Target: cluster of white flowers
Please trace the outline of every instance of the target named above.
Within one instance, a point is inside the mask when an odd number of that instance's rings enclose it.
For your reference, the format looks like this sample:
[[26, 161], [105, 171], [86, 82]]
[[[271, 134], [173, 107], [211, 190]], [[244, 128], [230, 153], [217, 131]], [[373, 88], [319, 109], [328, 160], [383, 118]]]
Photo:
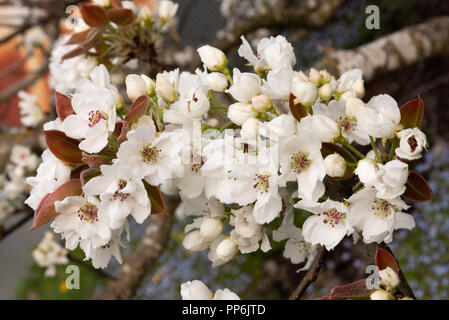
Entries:
[[18, 105], [20, 109], [21, 121], [24, 126], [29, 127], [35, 127], [41, 123], [45, 118], [45, 114], [39, 105], [38, 106], [37, 96], [33, 94], [28, 93], [23, 90], [18, 92], [19, 101]]
[[68, 250], [61, 246], [55, 239], [55, 235], [47, 230], [44, 237], [38, 245], [32, 252], [32, 255], [38, 265], [46, 268], [44, 275], [47, 277], [54, 277], [56, 274], [56, 265], [61, 264], [67, 264], [69, 260], [67, 256]]
[[2, 225], [9, 215], [14, 212], [15, 208], [20, 208], [23, 204], [24, 197], [29, 191], [29, 187], [26, 183], [26, 177], [35, 170], [39, 163], [39, 157], [36, 155], [26, 146], [18, 144], [13, 146], [11, 150], [9, 161], [6, 165], [4, 173], [0, 174], [0, 225]]
[[[230, 72], [225, 54], [215, 47], [203, 46], [197, 50], [205, 67], [192, 73], [175, 70], [161, 72], [153, 79], [145, 75], [131, 74], [126, 77], [126, 100], [111, 83], [109, 73], [103, 65], [97, 66], [81, 82], [69, 81], [74, 87], [69, 113], [43, 126], [45, 131], [57, 131], [78, 143], [83, 162], [65, 163], [57, 148], [45, 151], [36, 177], [29, 178], [28, 183], [34, 187], [27, 203], [35, 210], [50, 194], [81, 173], [82, 194], [69, 196], [53, 203], [58, 214], [50, 226], [66, 240], [66, 247], [73, 251], [79, 244], [96, 267], [106, 267], [112, 255], [121, 260], [120, 249], [122, 233], [127, 230], [129, 215], [141, 224], [152, 212], [153, 193], [156, 188], [168, 193], [179, 193], [182, 199], [181, 210], [196, 217], [185, 229], [186, 234], [183, 244], [190, 251], [209, 250], [209, 258], [215, 267], [230, 261], [239, 252], [244, 254], [260, 250], [265, 252], [271, 249], [269, 234], [276, 241], [286, 240], [284, 256], [296, 264], [307, 262], [300, 270], [307, 270], [319, 244], [331, 251], [346, 236], [361, 233], [364, 242], [390, 242], [396, 229], [412, 229], [415, 225], [412, 215], [402, 212], [409, 207], [402, 199], [409, 171], [407, 161], [419, 158], [426, 147], [426, 136], [417, 128], [405, 128], [400, 124], [401, 116], [396, 100], [387, 95], [374, 96], [368, 103], [361, 101], [365, 93], [361, 70], [351, 70], [336, 78], [324, 70], [311, 69], [308, 73], [292, 69], [296, 61], [292, 45], [282, 36], [261, 39], [255, 53], [244, 37], [238, 52], [254, 69], [254, 73], [236, 69]], [[324, 177], [343, 178], [352, 169], [360, 181], [358, 191], [343, 202], [327, 198]], [[295, 225], [294, 216], [299, 213], [294, 208], [312, 212], [301, 227]], [[163, 0], [159, 8], [170, 19], [176, 10], [176, 6]], [[392, 145], [388, 157], [380, 157], [376, 139]], [[364, 156], [352, 144], [371, 145], [373, 149]], [[283, 220], [280, 228], [273, 231], [269, 224], [281, 216]], [[224, 124], [212, 116], [214, 112], [230, 120]], [[328, 145], [339, 147], [330, 154], [323, 156]], [[339, 153], [340, 148], [353, 155], [353, 161]], [[295, 187], [293, 193], [287, 191], [287, 185]], [[129, 98], [133, 103], [130, 109], [126, 104]]]
[[194, 281], [189, 281], [181, 284], [181, 296], [183, 300], [240, 300], [239, 296], [227, 288], [223, 289], [217, 289], [214, 295], [210, 290], [204, 283], [199, 280], [192, 280]]

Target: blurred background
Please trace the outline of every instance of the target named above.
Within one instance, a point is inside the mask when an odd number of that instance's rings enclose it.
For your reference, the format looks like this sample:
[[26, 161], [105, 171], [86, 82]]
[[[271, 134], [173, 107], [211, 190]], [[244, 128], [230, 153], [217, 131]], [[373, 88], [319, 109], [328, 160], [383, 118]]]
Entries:
[[[336, 76], [355, 66], [364, 71], [366, 92], [365, 101], [375, 94], [388, 93], [401, 105], [421, 94], [425, 105], [425, 119], [424, 130], [429, 139], [430, 150], [418, 163], [417, 170], [428, 179], [434, 193], [433, 202], [416, 205], [410, 209], [418, 225], [412, 232], [397, 232], [392, 247], [408, 280], [418, 299], [449, 299], [449, 100], [445, 95], [449, 90], [449, 2], [436, 0], [381, 0], [377, 1], [347, 0], [178, 0], [179, 8], [175, 23], [157, 48], [161, 65], [168, 69], [177, 67], [192, 71], [200, 64], [195, 49], [204, 44], [216, 46], [230, 56], [230, 65], [245, 69], [244, 61], [236, 54], [242, 34], [254, 45], [265, 36], [283, 34], [294, 45], [297, 61], [295, 69], [306, 70], [311, 67], [325, 68]], [[81, 264], [81, 290], [66, 290], [64, 266], [58, 266], [55, 277], [44, 277], [45, 270], [34, 262], [31, 253], [49, 227], [44, 227], [29, 233], [33, 213], [22, 204], [26, 195], [23, 176], [34, 174], [31, 163], [24, 173], [12, 172], [11, 148], [18, 144], [30, 147], [32, 152], [40, 156], [42, 149], [39, 132], [42, 127], [26, 120], [21, 102], [32, 99], [43, 119], [54, 114], [53, 97], [48, 75], [51, 51], [57, 38], [65, 32], [62, 21], [67, 18], [65, 7], [81, 1], [37, 0], [1, 0], [0, 5], [0, 173], [0, 275], [0, 299], [85, 299], [102, 290], [110, 274], [114, 274], [120, 267], [114, 262], [104, 273], [93, 272], [87, 263]], [[177, 214], [167, 248], [146, 275], [134, 299], [179, 299], [180, 283], [199, 278], [213, 290], [228, 287], [245, 299], [286, 299], [302, 277], [295, 272], [299, 267], [282, 257], [283, 243], [272, 243], [273, 249], [268, 254], [256, 253], [241, 255], [219, 268], [212, 269], [206, 252], [189, 254], [182, 246], [184, 226], [191, 221]], [[363, 278], [366, 266], [374, 263], [363, 244], [352, 245], [352, 239], [347, 239], [326, 257], [322, 272], [307, 294], [309, 299], [327, 293], [332, 287]], [[366, 12], [369, 5], [375, 5], [379, 11], [379, 28], [369, 29], [366, 23], [372, 11]], [[133, 240], [125, 251], [125, 259], [137, 244], [145, 227], [134, 225]], [[74, 251], [72, 261], [83, 260], [82, 253]], [[156, 7], [156, 0], [139, 0], [150, 7]]]

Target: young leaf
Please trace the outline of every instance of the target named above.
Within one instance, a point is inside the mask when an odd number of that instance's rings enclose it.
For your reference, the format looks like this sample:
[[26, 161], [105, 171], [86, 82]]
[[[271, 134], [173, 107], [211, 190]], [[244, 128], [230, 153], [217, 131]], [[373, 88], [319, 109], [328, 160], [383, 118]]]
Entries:
[[[341, 156], [348, 162], [353, 163], [357, 163], [357, 159], [353, 156], [353, 154], [346, 149], [336, 144], [332, 143], [322, 143], [321, 153], [324, 159], [328, 155], [332, 154], [337, 153]], [[346, 172], [345, 173], [342, 177], [338, 178], [334, 178], [334, 177], [331, 179], [343, 180], [348, 179], [352, 177], [355, 169], [355, 167], [347, 166]]]
[[383, 249], [378, 247], [376, 252], [376, 256], [375, 259], [376, 265], [379, 269], [380, 270], [387, 269], [385, 268], [390, 267], [392, 269], [397, 273], [399, 272], [399, 267], [396, 260], [394, 256], [392, 255], [387, 251]]
[[306, 108], [300, 103], [296, 104], [294, 102], [295, 96], [291, 93], [290, 92], [289, 101], [289, 107], [292, 114], [298, 122], [299, 120], [300, 122], [301, 118], [302, 118], [306, 116], [307, 114]]
[[118, 121], [116, 124], [114, 131], [114, 133], [117, 138], [117, 143], [120, 144], [126, 140], [127, 138], [126, 136], [129, 130], [129, 125], [127, 121], [125, 120], [121, 121]]
[[432, 194], [433, 194], [432, 190], [425, 179], [419, 174], [413, 171], [411, 171], [408, 177], [406, 184], [406, 189], [403, 195], [403, 197], [408, 199], [414, 202], [424, 202], [432, 200]]
[[82, 153], [78, 146], [78, 141], [74, 139], [67, 137], [62, 131], [52, 130], [47, 130], [49, 131], [44, 131], [44, 133], [47, 145], [51, 152], [59, 159], [68, 163], [73, 164], [77, 164], [82, 163]]
[[82, 42], [85, 41], [87, 36], [90, 31], [90, 29], [89, 29], [79, 32], [73, 34], [70, 38], [65, 44], [66, 45], [73, 44], [77, 44]]
[[52, 193], [47, 194], [41, 201], [37, 209], [36, 209], [33, 221], [33, 224], [29, 230], [29, 232], [47, 223], [55, 218], [58, 214], [55, 209], [54, 204], [55, 201], [61, 201], [67, 197], [72, 196], [80, 195], [82, 192], [81, 182], [80, 179], [75, 179], [69, 181], [65, 183], [59, 187]]
[[368, 289], [366, 286], [366, 279], [361, 279], [346, 285], [338, 286], [334, 288], [326, 295], [317, 299], [318, 300], [336, 300], [355, 299], [359, 299], [366, 298], [376, 289]]
[[141, 96], [135, 100], [131, 107], [131, 109], [125, 119], [128, 123], [130, 125], [138, 121], [140, 117], [146, 113], [149, 105], [149, 97], [145, 95]]
[[107, 11], [106, 10], [106, 15], [109, 21], [113, 22], [119, 25], [126, 25], [132, 22], [133, 22], [134, 18], [133, 13], [130, 9], [122, 8], [114, 8]]
[[405, 129], [412, 128], [416, 127], [421, 128], [423, 123], [424, 111], [424, 105], [423, 101], [419, 95], [418, 95], [417, 99], [412, 100], [407, 102], [400, 108], [401, 118], [401, 123]]
[[90, 168], [94, 168], [99, 169], [102, 164], [109, 164], [110, 162], [109, 160], [104, 157], [103, 157], [96, 155], [92, 155], [88, 154], [83, 151], [82, 154], [82, 161], [87, 164]]
[[161, 213], [168, 214], [168, 213], [165, 206], [162, 195], [157, 187], [153, 186], [149, 184], [145, 181], [143, 181], [149, 198], [151, 202], [151, 214]]
[[97, 27], [106, 25], [108, 22], [105, 9], [102, 7], [97, 5], [89, 4], [81, 4], [79, 7], [83, 19], [86, 23], [88, 25], [92, 27]]
[[56, 91], [55, 98], [56, 110], [57, 114], [61, 121], [64, 121], [65, 118], [70, 115], [75, 113], [74, 112], [71, 103], [71, 99], [72, 98], [67, 95], [57, 92]]

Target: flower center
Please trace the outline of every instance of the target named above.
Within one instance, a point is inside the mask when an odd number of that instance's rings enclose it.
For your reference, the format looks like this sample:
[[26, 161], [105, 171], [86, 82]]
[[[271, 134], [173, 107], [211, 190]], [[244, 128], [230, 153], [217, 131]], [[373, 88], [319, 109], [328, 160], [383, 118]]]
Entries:
[[98, 217], [97, 215], [98, 211], [98, 207], [95, 205], [89, 202], [85, 202], [78, 210], [78, 217], [79, 217], [81, 221], [86, 221], [91, 223], [96, 222], [98, 221]]
[[123, 193], [119, 191], [126, 187], [127, 183], [125, 180], [120, 180], [118, 184], [118, 190], [115, 191], [113, 195], [113, 200], [115, 200], [119, 199], [120, 201], [124, 201], [128, 198], [129, 194], [130, 193]]
[[416, 136], [412, 136], [407, 139], [407, 143], [409, 144], [411, 152], [414, 152], [418, 146], [418, 143], [415, 137]]
[[353, 129], [355, 122], [348, 117], [344, 116], [346, 117], [340, 117], [338, 122], [341, 128], [346, 132]]
[[387, 200], [381, 199], [375, 199], [374, 202], [373, 206], [372, 204], [372, 209], [375, 211], [374, 214], [379, 217], [384, 218], [388, 217], [391, 213], [390, 209], [391, 205]]
[[150, 146], [152, 145], [147, 145], [147, 146], [143, 148], [140, 152], [140, 155], [142, 159], [142, 161], [148, 164], [156, 164], [157, 162], [159, 157], [159, 153], [161, 150], [155, 147]]
[[89, 122], [88, 126], [91, 128], [101, 121], [102, 119], [107, 121], [107, 116], [105, 113], [98, 110], [94, 111], [90, 111], [89, 114], [89, 119], [88, 117]]
[[201, 168], [204, 164], [205, 162], [203, 157], [201, 157], [201, 159], [199, 163], [196, 163], [191, 166], [191, 171], [194, 172], [198, 173]]
[[291, 166], [292, 170], [298, 174], [299, 174], [307, 169], [312, 163], [312, 161], [308, 159], [308, 153], [303, 152], [299, 151], [291, 156]]
[[255, 179], [255, 183], [253, 187], [255, 188], [257, 192], [263, 193], [267, 193], [269, 189], [269, 179], [270, 175], [268, 174], [256, 174]]
[[338, 210], [334, 208], [323, 212], [322, 215], [324, 215], [324, 219], [323, 222], [332, 226], [333, 228], [346, 218], [346, 213], [342, 213], [338, 211], [336, 211]]

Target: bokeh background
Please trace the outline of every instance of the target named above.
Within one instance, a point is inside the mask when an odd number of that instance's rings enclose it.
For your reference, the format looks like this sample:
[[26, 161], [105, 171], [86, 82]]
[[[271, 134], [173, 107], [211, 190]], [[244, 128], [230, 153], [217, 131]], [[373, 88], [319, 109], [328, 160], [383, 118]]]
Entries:
[[[199, 65], [194, 50], [204, 44], [216, 44], [230, 55], [230, 65], [246, 68], [236, 54], [239, 42], [235, 40], [242, 31], [251, 42], [268, 35], [283, 34], [294, 45], [297, 59], [296, 69], [306, 69], [318, 65], [326, 66], [326, 59], [335, 49], [353, 50], [416, 25], [429, 23], [433, 19], [449, 19], [449, 2], [436, 0], [358, 1], [279, 0], [255, 1], [177, 0], [180, 5], [172, 42], [167, 45], [164, 64], [169, 68], [179, 65], [188, 70]], [[420, 94], [425, 104], [425, 119], [424, 130], [428, 136], [430, 146], [429, 151], [418, 163], [417, 170], [428, 179], [434, 193], [433, 202], [416, 205], [410, 210], [418, 223], [413, 232], [397, 232], [392, 247], [411, 286], [419, 299], [445, 299], [449, 298], [449, 105], [447, 94], [449, 90], [449, 27], [440, 31], [436, 52], [411, 61], [397, 61], [395, 67], [372, 75], [366, 82], [366, 102], [372, 95], [387, 93], [394, 97], [400, 105]], [[181, 245], [184, 227], [190, 220], [177, 216], [167, 249], [146, 276], [135, 299], [179, 299], [180, 283], [193, 279], [200, 279], [213, 290], [227, 287], [238, 293], [244, 299], [284, 299], [293, 291], [300, 279], [295, 266], [282, 256], [283, 244], [272, 243], [274, 249], [267, 254], [255, 253], [239, 256], [220, 268], [211, 269], [206, 252], [188, 254]], [[0, 240], [0, 299], [86, 299], [105, 285], [105, 277], [86, 268], [81, 268], [81, 290], [67, 290], [63, 284], [66, 277], [64, 265], [58, 268], [57, 276], [53, 278], [44, 277], [44, 270], [34, 263], [30, 254], [48, 227], [28, 233], [31, 219]], [[16, 37], [0, 44], [0, 169], [4, 168], [12, 143], [25, 143], [33, 132], [21, 127], [16, 95], [3, 99], [1, 93], [18, 81], [45, 64], [46, 55], [33, 57], [34, 61], [8, 72], [12, 65], [23, 59], [24, 53], [19, 50], [20, 38]], [[352, 245], [352, 239], [347, 239], [327, 256], [321, 275], [308, 292], [309, 298], [325, 294], [332, 287], [362, 278], [367, 265], [373, 264], [373, 258], [362, 244]], [[303, 26], [297, 21], [281, 20], [284, 12], [293, 12], [303, 5], [310, 10], [310, 17], [319, 7], [336, 5], [336, 10], [328, 17], [318, 17], [314, 24]], [[27, 89], [37, 94], [43, 110], [51, 110], [51, 100], [45, 70], [36, 81]], [[8, 32], [10, 20], [20, 16], [6, 5], [7, 1], [0, 2], [0, 39]], [[365, 25], [367, 6], [373, 4], [380, 8], [380, 29], [368, 30]], [[143, 231], [143, 227], [135, 225], [132, 240], [125, 252], [125, 257], [132, 251]], [[19, 212], [2, 223], [4, 231], [24, 219], [24, 213]], [[14, 7], [24, 7], [32, 1], [14, 1]], [[111, 275], [117, 270], [118, 265], [114, 263], [105, 271]], [[274, 23], [267, 23], [267, 17], [275, 15], [282, 17]], [[75, 257], [83, 258], [82, 253], [75, 251]], [[19, 26], [25, 24], [25, 20], [17, 22]], [[396, 54], [394, 49], [387, 54]]]

